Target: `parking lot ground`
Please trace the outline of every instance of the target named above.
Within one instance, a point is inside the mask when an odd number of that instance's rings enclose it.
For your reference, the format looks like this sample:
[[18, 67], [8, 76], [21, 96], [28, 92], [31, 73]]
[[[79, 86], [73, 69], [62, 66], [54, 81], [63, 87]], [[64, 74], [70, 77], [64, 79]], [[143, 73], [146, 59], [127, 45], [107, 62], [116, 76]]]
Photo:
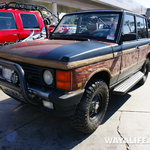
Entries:
[[55, 117], [44, 113], [37, 110], [27, 105], [21, 104], [3, 93], [4, 92], [0, 91], [0, 150], [63, 150], [67, 150], [71, 149], [76, 150], [114, 150], [149, 150], [150, 144], [150, 130], [149, 126], [150, 122], [150, 100], [149, 96], [150, 90], [150, 75], [146, 83], [142, 86], [136, 86], [130, 90], [127, 94], [123, 96], [117, 95], [112, 95], [106, 115], [102, 123], [96, 131], [91, 134], [84, 134], [77, 131], [72, 128], [69, 122], [68, 118]]

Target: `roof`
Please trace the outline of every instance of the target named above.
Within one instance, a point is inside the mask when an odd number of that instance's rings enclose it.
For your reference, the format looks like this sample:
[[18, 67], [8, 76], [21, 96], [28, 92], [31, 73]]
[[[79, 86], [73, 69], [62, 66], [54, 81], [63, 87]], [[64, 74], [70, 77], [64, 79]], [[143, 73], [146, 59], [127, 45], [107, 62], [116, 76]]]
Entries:
[[84, 13], [88, 13], [101, 12], [117, 12], [115, 13], [120, 12], [125, 12], [122, 10], [87, 10], [85, 11], [81, 11], [68, 13], [67, 15], [73, 14]]
[[145, 16], [137, 14], [137, 13], [132, 12], [124, 10], [85, 10], [87, 11], [82, 11], [74, 12], [66, 14], [67, 15], [77, 14], [84, 13], [98, 13], [96, 12], [105, 13], [109, 13], [107, 12], [116, 13], [125, 13], [123, 12], [128, 13], [134, 14], [140, 16], [145, 17]]

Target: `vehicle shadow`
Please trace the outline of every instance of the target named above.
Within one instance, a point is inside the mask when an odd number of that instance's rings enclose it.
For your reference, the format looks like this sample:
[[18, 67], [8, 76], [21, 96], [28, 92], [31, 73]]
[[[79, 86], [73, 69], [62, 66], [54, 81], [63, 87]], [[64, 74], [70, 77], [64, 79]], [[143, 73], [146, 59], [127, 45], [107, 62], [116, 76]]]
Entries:
[[[95, 133], [89, 134], [84, 134], [75, 130], [71, 126], [68, 118], [55, 117], [37, 110], [25, 104], [22, 104], [18, 102], [11, 98], [9, 98], [2, 101], [0, 101], [0, 134], [0, 149], [7, 149], [11, 150], [18, 149], [22, 150], [26, 149], [39, 150], [46, 150], [55, 149], [68, 150], [73, 148], [77, 146], [81, 143], [85, 141], [88, 137], [93, 135]], [[120, 95], [112, 95], [112, 97], [109, 103], [108, 109], [104, 119], [102, 123], [103, 124], [115, 113], [119, 110], [120, 107], [124, 105], [124, 103], [132, 96], [128, 94], [126, 94], [122, 96]], [[137, 86], [133, 88], [130, 90], [134, 90], [139, 87]]]
[[132, 96], [128, 94], [122, 95], [116, 95], [112, 94], [112, 96], [110, 100], [109, 99], [109, 103], [107, 111], [105, 116], [102, 122], [103, 125], [111, 116], [113, 116], [114, 113], [115, 115], [116, 111], [118, 111], [121, 107], [122, 106], [123, 106], [127, 100]]
[[25, 104], [21, 104], [17, 102], [11, 98], [9, 98], [2, 101], [0, 101], [0, 144], [0, 149], [6, 149], [12, 150], [17, 149], [22, 150], [27, 149], [38, 150], [42, 150], [59, 149], [63, 150], [63, 149], [67, 150], [74, 148], [92, 134], [84, 134], [73, 129], [71, 126], [68, 118], [55, 117], [48, 114], [46, 114], [35, 109]]
[[141, 87], [137, 84], [138, 85], [135, 85], [131, 90], [130, 88], [129, 92], [124, 95], [118, 95], [112, 94], [111, 96], [111, 100], [110, 98], [109, 103], [107, 111], [105, 116], [102, 122], [103, 125], [116, 111], [117, 111], [128, 101], [131, 96], [129, 93], [128, 95], [128, 93], [138, 89], [139, 88]]

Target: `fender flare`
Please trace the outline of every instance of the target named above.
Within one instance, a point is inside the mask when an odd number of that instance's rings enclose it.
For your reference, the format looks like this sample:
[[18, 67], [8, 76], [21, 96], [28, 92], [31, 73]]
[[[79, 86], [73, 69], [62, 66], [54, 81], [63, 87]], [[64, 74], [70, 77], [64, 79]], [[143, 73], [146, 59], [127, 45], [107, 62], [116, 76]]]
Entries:
[[90, 74], [87, 78], [83, 86], [84, 89], [85, 87], [91, 78], [95, 75], [102, 72], [106, 72], [109, 76], [109, 79], [113, 78], [112, 77], [110, 70], [106, 68], [102, 68], [98, 69]]

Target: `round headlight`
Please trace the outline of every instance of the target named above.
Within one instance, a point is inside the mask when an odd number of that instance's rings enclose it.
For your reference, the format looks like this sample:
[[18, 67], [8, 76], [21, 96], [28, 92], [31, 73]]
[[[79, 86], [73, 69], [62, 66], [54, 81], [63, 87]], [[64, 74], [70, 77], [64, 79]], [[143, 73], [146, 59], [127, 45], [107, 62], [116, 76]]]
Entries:
[[53, 80], [53, 77], [50, 71], [49, 70], [45, 70], [43, 76], [43, 78], [46, 84], [48, 85], [52, 84]]

